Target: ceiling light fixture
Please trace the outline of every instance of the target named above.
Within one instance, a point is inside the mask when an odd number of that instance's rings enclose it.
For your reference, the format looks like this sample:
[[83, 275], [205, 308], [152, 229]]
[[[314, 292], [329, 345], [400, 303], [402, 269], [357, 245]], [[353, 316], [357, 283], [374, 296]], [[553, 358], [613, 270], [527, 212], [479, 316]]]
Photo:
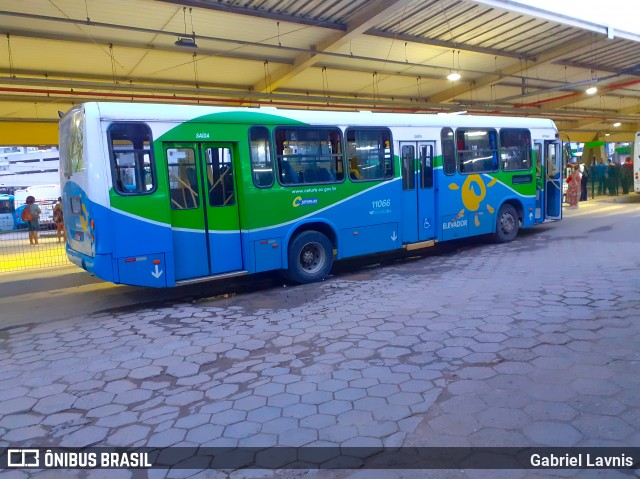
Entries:
[[586, 91], [587, 94], [592, 95], [596, 93], [597, 93], [598, 90], [597, 87], [593, 86], [589, 88]]
[[612, 125], [615, 127], [620, 127], [621, 125], [621, 123], [620, 122], [616, 122]]
[[452, 51], [453, 56], [452, 63], [452, 68], [446, 78], [450, 81], [456, 81], [461, 79], [461, 75], [458, 72], [460, 69], [459, 55], [458, 58], [458, 69], [456, 69], [455, 62], [455, 50]]
[[197, 45], [195, 41], [195, 38], [187, 37], [178, 37], [178, 39], [175, 43], [176, 45], [181, 46], [195, 48], [197, 48]]
[[196, 36], [193, 26], [192, 8], [189, 8], [189, 11], [191, 23], [191, 30], [192, 28], [191, 36], [188, 36], [187, 32], [186, 13], [186, 7], [183, 7], [184, 34], [184, 36], [179, 36], [174, 45], [193, 48], [198, 48], [195, 40]]

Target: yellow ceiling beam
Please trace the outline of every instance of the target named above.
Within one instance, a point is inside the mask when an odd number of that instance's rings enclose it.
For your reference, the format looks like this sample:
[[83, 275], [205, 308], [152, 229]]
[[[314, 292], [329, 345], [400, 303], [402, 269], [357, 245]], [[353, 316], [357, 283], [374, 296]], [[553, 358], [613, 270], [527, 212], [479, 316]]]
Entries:
[[0, 146], [30, 146], [53, 145], [58, 145], [58, 122], [34, 122], [12, 121], [2, 121], [0, 124]]

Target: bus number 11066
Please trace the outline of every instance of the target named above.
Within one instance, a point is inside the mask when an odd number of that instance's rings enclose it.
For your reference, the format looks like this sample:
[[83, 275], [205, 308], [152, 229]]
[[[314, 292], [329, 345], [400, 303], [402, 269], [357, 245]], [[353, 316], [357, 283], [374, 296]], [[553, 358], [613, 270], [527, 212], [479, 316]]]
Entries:
[[389, 199], [383, 199], [381, 200], [376, 200], [372, 201], [372, 208], [385, 208], [390, 206], [391, 204], [391, 200]]

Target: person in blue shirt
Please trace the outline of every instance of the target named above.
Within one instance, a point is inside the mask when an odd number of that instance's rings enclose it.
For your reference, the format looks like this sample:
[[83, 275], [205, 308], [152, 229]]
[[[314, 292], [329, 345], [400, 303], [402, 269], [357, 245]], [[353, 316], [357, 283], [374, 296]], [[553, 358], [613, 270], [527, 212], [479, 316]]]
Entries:
[[31, 219], [28, 223], [28, 227], [29, 239], [31, 245], [38, 245], [39, 218], [41, 211], [37, 204], [35, 204], [35, 196], [28, 196], [26, 199], [26, 205], [25, 209], [28, 208], [31, 215]]

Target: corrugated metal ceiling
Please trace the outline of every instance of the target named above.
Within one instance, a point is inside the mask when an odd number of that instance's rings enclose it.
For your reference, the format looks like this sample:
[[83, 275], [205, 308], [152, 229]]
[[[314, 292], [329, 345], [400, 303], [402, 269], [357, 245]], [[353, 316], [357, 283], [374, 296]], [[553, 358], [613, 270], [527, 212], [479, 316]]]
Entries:
[[[610, 39], [604, 26], [539, 15], [501, 0], [162, 0], [57, 0], [49, 2], [27, 0], [6, 5], [0, 13], [0, 30], [7, 36], [6, 48], [0, 48], [0, 118], [50, 119], [77, 102], [95, 99], [161, 100], [189, 103], [259, 104], [264, 103], [300, 108], [378, 109], [388, 111], [465, 111], [481, 113], [553, 117], [563, 130], [592, 137], [611, 129], [613, 121], [622, 121], [625, 132], [640, 129], [640, 44], [631, 35]], [[463, 78], [455, 83], [444, 78], [451, 70], [459, 70]], [[179, 37], [195, 40], [197, 48], [175, 45]], [[600, 91], [594, 97], [583, 93], [588, 85], [596, 83]]]

